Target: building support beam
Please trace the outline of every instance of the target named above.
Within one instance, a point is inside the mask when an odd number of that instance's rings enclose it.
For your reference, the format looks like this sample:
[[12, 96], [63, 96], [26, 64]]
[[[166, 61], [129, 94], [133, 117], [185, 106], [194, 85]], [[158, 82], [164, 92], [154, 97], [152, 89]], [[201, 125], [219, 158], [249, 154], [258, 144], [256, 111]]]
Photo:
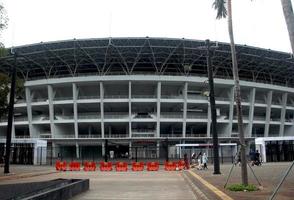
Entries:
[[264, 134], [264, 137], [268, 137], [269, 135], [270, 120], [271, 118], [271, 112], [272, 96], [273, 92], [271, 91], [270, 90], [267, 94], [266, 102], [267, 102], [266, 114]]
[[228, 129], [227, 133], [228, 131], [228, 135], [226, 136], [231, 137], [232, 137], [232, 132], [233, 122], [235, 103], [234, 99], [235, 97], [235, 91], [234, 87], [232, 87], [230, 88], [229, 97], [230, 101], [229, 112], [229, 117], [228, 115], [229, 119]]
[[130, 80], [128, 83], [128, 99], [129, 99], [128, 103], [129, 119], [129, 125], [128, 130], [130, 139], [132, 136], [132, 101], [131, 103], [132, 95], [132, 83]]
[[104, 91], [103, 82], [100, 82], [100, 108], [101, 124], [101, 134], [103, 140], [105, 138], [104, 129]]
[[31, 101], [32, 99], [30, 89], [27, 87], [25, 87], [26, 102], [27, 106], [27, 113], [29, 126], [29, 130], [30, 138], [33, 138], [34, 134], [35, 136], [32, 123], [32, 112]]
[[53, 104], [54, 94], [52, 85], [48, 85], [48, 94], [49, 110], [49, 117], [50, 123], [51, 135], [53, 139], [56, 135], [55, 131], [54, 118], [54, 106]]
[[282, 100], [282, 107], [281, 111], [280, 122], [281, 122], [279, 132], [279, 136], [283, 136], [285, 135], [284, 132], [285, 121], [286, 111], [287, 101], [288, 93], [283, 93]]
[[186, 127], [187, 111], [187, 98], [188, 84], [189, 83], [185, 82], [183, 90], [184, 101], [183, 108], [183, 122], [182, 133], [182, 137], [185, 138], [186, 136]]
[[253, 119], [254, 121], [254, 111], [255, 99], [256, 89], [254, 88], [252, 88], [250, 92], [250, 101], [249, 116], [248, 132], [249, 133], [244, 133], [247, 134], [248, 137], [252, 137]]
[[77, 87], [75, 83], [72, 84], [73, 96], [73, 103], [74, 119], [74, 124], [75, 138], [78, 138], [78, 117], [77, 102], [78, 92]]
[[156, 137], [160, 137], [160, 120], [161, 106], [160, 102], [161, 96], [161, 82], [158, 82], [157, 85], [157, 118], [156, 133]]

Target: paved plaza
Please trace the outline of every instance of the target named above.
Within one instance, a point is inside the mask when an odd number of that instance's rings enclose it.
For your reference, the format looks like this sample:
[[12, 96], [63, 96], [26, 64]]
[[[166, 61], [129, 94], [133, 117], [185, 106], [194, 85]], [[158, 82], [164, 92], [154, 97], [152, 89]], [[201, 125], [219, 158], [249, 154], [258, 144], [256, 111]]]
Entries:
[[[193, 177], [189, 171], [177, 171], [169, 172], [165, 171], [161, 168], [158, 172], [150, 172], [146, 171], [140, 172], [99, 172], [101, 171], [89, 172], [80, 171], [78, 172], [56, 172], [54, 168], [50, 166], [14, 166], [10, 169], [15, 173], [9, 176], [4, 176], [2, 171], [0, 174], [0, 184], [18, 183], [50, 180], [58, 178], [83, 178], [90, 179], [90, 190], [72, 198], [75, 200], [82, 199], [86, 200], [97, 199], [121, 199], [125, 200], [142, 199], [169, 199], [173, 200], [204, 199], [221, 199], [197, 178]], [[201, 171], [194, 169], [190, 170], [233, 199], [252, 199], [256, 200], [267, 199], [281, 178], [290, 163], [269, 163], [262, 166], [253, 168], [263, 187], [262, 190], [255, 192], [230, 192], [224, 189], [223, 186], [231, 166], [230, 164], [221, 165], [221, 175], [212, 175], [212, 166], [209, 166], [209, 170]], [[294, 173], [292, 170], [282, 187], [276, 199], [280, 200], [293, 199], [294, 193]], [[240, 182], [240, 167], [236, 166], [233, 171], [232, 176], [229, 183], [236, 183]], [[250, 183], [257, 184], [249, 170]]]

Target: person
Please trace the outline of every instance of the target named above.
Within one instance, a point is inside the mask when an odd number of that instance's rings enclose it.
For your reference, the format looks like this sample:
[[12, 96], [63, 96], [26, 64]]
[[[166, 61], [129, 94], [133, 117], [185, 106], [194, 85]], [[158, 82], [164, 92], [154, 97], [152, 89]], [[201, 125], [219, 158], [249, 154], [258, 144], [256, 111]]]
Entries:
[[198, 165], [197, 169], [200, 170], [202, 169], [202, 152], [200, 152], [197, 157]]
[[205, 152], [204, 154], [203, 152], [202, 161], [203, 165], [203, 169], [208, 169], [207, 165], [208, 159]]
[[255, 154], [254, 165], [260, 166], [261, 165], [260, 158], [260, 154], [258, 150], [256, 150]]
[[189, 163], [188, 157], [186, 153], [184, 155], [185, 169], [189, 169], [190, 168]]
[[191, 167], [195, 167], [196, 163], [196, 154], [194, 153], [192, 153], [191, 158]]
[[235, 161], [235, 165], [239, 164], [240, 167], [241, 161], [241, 151], [238, 151], [236, 154]]
[[249, 154], [250, 158], [251, 165], [253, 166], [254, 165], [255, 157], [255, 151], [251, 149]]

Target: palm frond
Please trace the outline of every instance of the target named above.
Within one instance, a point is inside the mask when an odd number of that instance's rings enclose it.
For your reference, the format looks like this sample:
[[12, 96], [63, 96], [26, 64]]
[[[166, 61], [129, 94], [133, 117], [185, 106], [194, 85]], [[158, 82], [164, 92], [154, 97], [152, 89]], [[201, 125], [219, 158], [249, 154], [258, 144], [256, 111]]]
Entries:
[[216, 17], [217, 19], [226, 18], [227, 14], [227, 10], [225, 4], [226, 4], [226, 0], [215, 0], [213, 4], [213, 8], [217, 11], [217, 15]]

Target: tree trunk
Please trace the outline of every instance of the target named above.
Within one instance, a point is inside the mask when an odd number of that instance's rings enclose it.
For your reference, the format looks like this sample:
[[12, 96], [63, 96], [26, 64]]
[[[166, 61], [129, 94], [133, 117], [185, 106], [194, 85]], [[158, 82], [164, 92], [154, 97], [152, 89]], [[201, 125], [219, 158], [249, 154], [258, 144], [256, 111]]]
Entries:
[[291, 0], [281, 0], [281, 2], [283, 10], [284, 16], [286, 23], [289, 35], [292, 51], [293, 54], [294, 52], [294, 16], [292, 6]]
[[241, 147], [240, 151], [241, 153], [241, 170], [242, 184], [247, 185], [248, 185], [247, 165], [245, 147], [246, 147], [245, 143], [243, 127], [243, 120], [241, 102], [240, 87], [239, 83], [238, 66], [235, 47], [233, 31], [232, 17], [232, 13], [231, 0], [228, 0], [228, 29], [229, 33], [231, 50], [232, 60], [233, 73], [235, 90], [235, 97], [238, 120], [239, 139]]

